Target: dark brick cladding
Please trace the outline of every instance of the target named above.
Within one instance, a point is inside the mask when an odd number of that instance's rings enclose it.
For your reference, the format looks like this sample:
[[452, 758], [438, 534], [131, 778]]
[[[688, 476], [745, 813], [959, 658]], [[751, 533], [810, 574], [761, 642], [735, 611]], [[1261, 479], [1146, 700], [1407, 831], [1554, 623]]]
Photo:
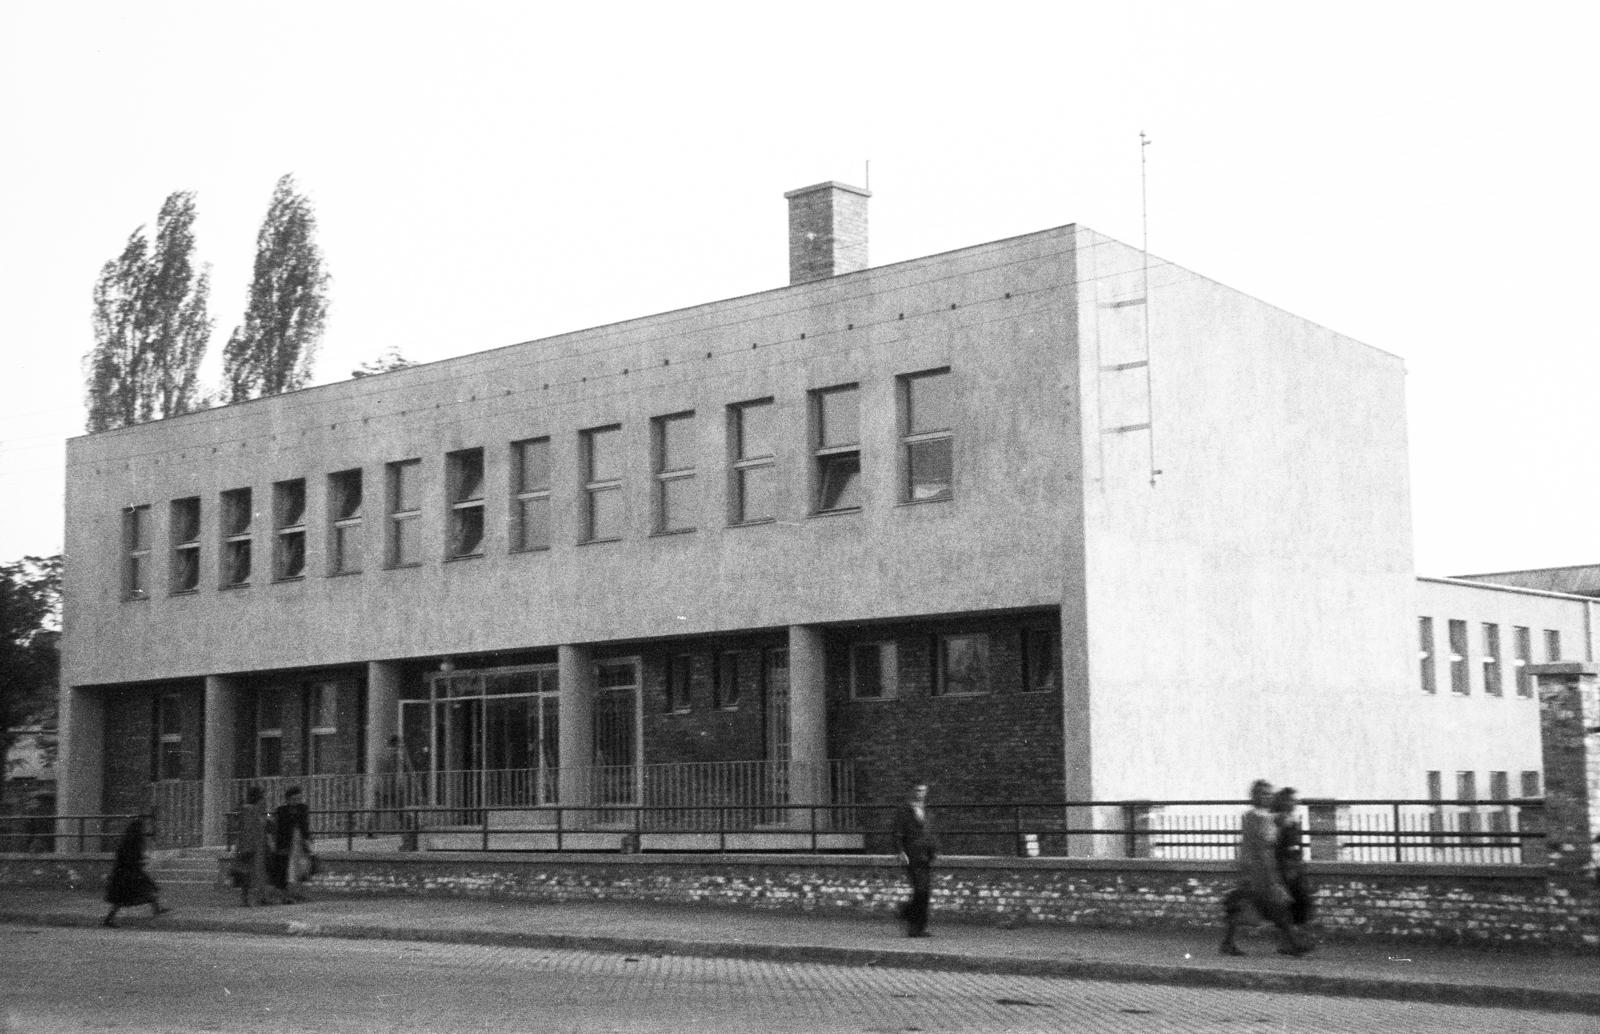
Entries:
[[122, 814], [146, 810], [150, 803], [149, 785], [154, 775], [156, 701], [162, 696], [173, 693], [180, 700], [181, 742], [180, 753], [181, 779], [196, 780], [202, 778], [203, 720], [204, 684], [186, 682], [132, 687], [107, 692], [104, 720], [103, 778], [104, 792], [101, 807], [106, 814]]
[[[641, 663], [644, 762], [650, 764], [763, 760], [765, 703], [762, 673], [770, 651], [786, 649], [787, 641], [783, 635], [657, 644], [640, 651]], [[673, 712], [668, 708], [667, 672], [673, 656], [690, 657], [690, 707], [684, 711]], [[738, 699], [732, 707], [717, 707], [717, 665], [725, 652], [738, 654]]]
[[336, 773], [355, 773], [364, 770], [364, 678], [349, 672], [322, 672], [266, 675], [253, 678], [240, 686], [235, 723], [235, 778], [256, 777], [256, 728], [258, 699], [263, 692], [280, 692], [282, 712], [281, 775], [290, 777], [309, 775], [309, 709], [312, 683], [332, 681], [336, 683], [337, 732], [331, 757], [330, 771]]
[[[858, 760], [858, 800], [863, 803], [899, 802], [913, 780], [926, 780], [935, 803], [1061, 800], [1064, 793], [1062, 706], [1060, 693], [1023, 691], [1022, 644], [1024, 629], [1059, 630], [1059, 617], [1053, 612], [1036, 616], [926, 622], [829, 634], [827, 645], [829, 754]], [[934, 696], [937, 636], [972, 632], [989, 634], [991, 693], [977, 696]], [[852, 700], [849, 649], [853, 643], [894, 641], [898, 658], [898, 692], [893, 700]]]

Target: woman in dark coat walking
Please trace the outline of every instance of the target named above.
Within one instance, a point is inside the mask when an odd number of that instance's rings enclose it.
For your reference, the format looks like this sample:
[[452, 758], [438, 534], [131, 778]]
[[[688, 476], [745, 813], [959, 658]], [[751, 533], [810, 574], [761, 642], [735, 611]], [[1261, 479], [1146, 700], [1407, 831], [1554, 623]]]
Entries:
[[170, 911], [159, 903], [159, 889], [145, 870], [147, 833], [143, 816], [136, 816], [128, 824], [118, 843], [112, 868], [108, 878], [105, 899], [111, 906], [101, 925], [108, 927], [117, 927], [116, 917], [120, 909], [149, 904], [155, 917]]

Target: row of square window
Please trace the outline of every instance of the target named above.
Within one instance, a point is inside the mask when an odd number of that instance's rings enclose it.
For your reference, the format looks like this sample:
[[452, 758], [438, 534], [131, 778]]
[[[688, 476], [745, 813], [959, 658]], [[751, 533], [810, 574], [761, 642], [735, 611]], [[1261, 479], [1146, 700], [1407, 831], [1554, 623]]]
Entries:
[[[953, 406], [950, 371], [946, 368], [898, 376], [901, 501], [922, 502], [949, 499], [953, 492]], [[861, 507], [858, 384], [846, 384], [810, 392], [812, 514], [853, 512]], [[773, 523], [777, 518], [776, 405], [770, 397], [727, 406], [730, 525]], [[695, 531], [695, 414], [692, 410], [652, 419], [653, 534], [669, 534]], [[622, 427], [617, 423], [578, 432], [583, 511], [579, 542], [618, 541], [624, 534]], [[510, 444], [510, 552], [548, 549], [552, 543], [550, 438], [542, 436]], [[486, 502], [484, 449], [475, 447], [446, 455], [447, 559], [483, 556]], [[421, 459], [386, 464], [384, 563], [391, 568], [421, 564]], [[362, 571], [363, 471], [358, 468], [329, 474], [328, 574], [332, 576]], [[272, 485], [272, 579], [293, 580], [306, 576], [306, 480], [292, 479]], [[247, 586], [253, 570], [254, 506], [250, 487], [221, 493], [221, 586]], [[199, 589], [201, 499], [192, 496], [170, 503], [170, 590], [176, 594]], [[149, 505], [128, 506], [123, 513], [124, 593], [132, 599], [148, 596], [151, 543]]]
[[[1482, 669], [1482, 687], [1487, 695], [1502, 696], [1504, 686], [1504, 667], [1500, 624], [1481, 623], [1479, 662]], [[1471, 693], [1471, 677], [1468, 656], [1468, 621], [1450, 618], [1447, 623], [1449, 679], [1452, 693], [1465, 696]], [[1515, 674], [1516, 696], [1530, 699], [1535, 695], [1533, 681], [1528, 671], [1533, 655], [1532, 629], [1513, 625], [1511, 667]], [[1430, 617], [1419, 617], [1419, 666], [1420, 684], [1423, 691], [1432, 694], [1438, 691], [1434, 637], [1434, 620]], [[1557, 662], [1561, 656], [1561, 639], [1559, 630], [1545, 629], [1543, 633], [1545, 662]]]
[[[991, 636], [986, 633], [941, 634], [935, 638], [935, 665], [930, 694], [937, 697], [986, 695], [998, 687], [992, 662]], [[857, 700], [890, 700], [902, 695], [897, 641], [855, 643], [849, 649], [849, 681], [851, 697]], [[1023, 662], [1019, 690], [1026, 692], [1053, 692], [1061, 689], [1059, 634], [1049, 629], [1026, 629], [1021, 632]], [[712, 679], [712, 707], [724, 709], [735, 708], [739, 703], [744, 652], [726, 651], [717, 656]], [[667, 666], [666, 705], [670, 712], [685, 713], [692, 709], [692, 674], [694, 654], [671, 655]]]

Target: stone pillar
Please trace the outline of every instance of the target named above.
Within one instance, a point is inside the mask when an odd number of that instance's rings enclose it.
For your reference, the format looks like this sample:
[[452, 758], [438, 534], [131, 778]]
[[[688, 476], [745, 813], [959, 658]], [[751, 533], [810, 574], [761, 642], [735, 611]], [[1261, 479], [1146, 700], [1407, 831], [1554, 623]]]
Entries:
[[227, 815], [233, 804], [230, 793], [235, 773], [237, 686], [235, 680], [219, 676], [206, 676], [204, 693], [204, 745], [202, 803], [202, 843], [211, 846], [220, 846], [227, 842]]
[[[399, 734], [398, 703], [400, 698], [401, 666], [394, 661], [372, 661], [367, 663], [367, 682], [365, 724], [366, 728], [364, 770], [368, 775], [365, 806], [372, 809], [378, 806], [378, 788], [390, 738]], [[407, 801], [411, 805], [419, 802]]]
[[[826, 665], [823, 633], [815, 627], [795, 625], [789, 627], [790, 725], [790, 803], [797, 805], [821, 805], [829, 803], [829, 779], [826, 736]], [[790, 814], [792, 823], [808, 827], [812, 824], [810, 812], [795, 811]], [[826, 816], [819, 812], [817, 816], [820, 825]]]
[[592, 649], [585, 645], [560, 645], [558, 650], [558, 744], [560, 771], [559, 804], [565, 808], [588, 804], [590, 797], [590, 775], [593, 759], [593, 707], [595, 682]]
[[[87, 689], [64, 687], [58, 696], [59, 730], [57, 768], [57, 814], [63, 816], [99, 815], [103, 810], [104, 704], [101, 694]], [[72, 835], [56, 840], [57, 851], [100, 850], [99, 841], [81, 846], [76, 835], [79, 831], [77, 822], [59, 822], [56, 829], [59, 833]], [[88, 829], [99, 832], [92, 824]]]
[[1314, 861], [1339, 861], [1338, 821], [1339, 807], [1336, 802], [1327, 800], [1306, 800], [1308, 814], [1310, 847], [1310, 859]]
[[1596, 895], [1596, 836], [1600, 834], [1600, 665], [1595, 662], [1563, 662], [1531, 666], [1539, 691], [1548, 859], [1547, 866], [1553, 885], [1573, 893]]

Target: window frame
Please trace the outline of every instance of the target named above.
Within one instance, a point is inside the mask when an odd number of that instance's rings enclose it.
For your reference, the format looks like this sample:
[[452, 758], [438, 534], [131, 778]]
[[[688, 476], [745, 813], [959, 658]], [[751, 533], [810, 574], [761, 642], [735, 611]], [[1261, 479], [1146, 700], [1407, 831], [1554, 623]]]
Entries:
[[1418, 633], [1419, 637], [1418, 652], [1420, 687], [1423, 692], [1430, 695], [1437, 695], [1438, 689], [1435, 643], [1434, 619], [1430, 616], [1418, 616]]
[[[626, 514], [621, 448], [623, 443], [621, 423], [614, 423], [580, 430], [580, 454], [584, 479], [584, 498], [581, 542], [585, 544], [623, 541], [626, 524]], [[596, 442], [608, 441], [600, 436], [615, 434], [618, 469], [612, 477], [597, 477], [596, 461]], [[616, 534], [600, 536], [597, 515], [601, 512], [596, 502], [614, 492], [619, 506]]]
[[221, 588], [230, 590], [249, 587], [254, 571], [253, 540], [254, 512], [254, 497], [251, 487], [242, 487], [223, 491], [220, 496], [219, 514], [220, 550], [219, 576]]
[[1535, 695], [1533, 691], [1533, 680], [1529, 668], [1532, 662], [1532, 647], [1531, 628], [1527, 626], [1513, 626], [1513, 656], [1512, 663], [1514, 671], [1515, 693], [1518, 698], [1530, 698]]
[[[172, 500], [169, 506], [169, 534], [170, 546], [169, 595], [187, 595], [199, 592], [201, 576], [202, 505], [200, 496], [189, 496]], [[187, 520], [184, 511], [192, 509], [193, 537], [181, 539], [180, 534]], [[186, 565], [192, 574], [185, 585], [183, 577]]]
[[[332, 678], [307, 682], [305, 690], [305, 708], [306, 749], [305, 769], [308, 775], [338, 774], [339, 707], [342, 683]], [[318, 721], [326, 716], [324, 710], [331, 710], [332, 724]], [[331, 768], [323, 767], [331, 761]]]
[[1481, 636], [1483, 653], [1480, 659], [1482, 668], [1484, 691], [1487, 696], [1503, 697], [1503, 667], [1501, 655], [1501, 640], [1499, 623], [1483, 622], [1481, 626]]
[[[283, 776], [283, 748], [284, 725], [283, 721], [284, 693], [280, 687], [268, 686], [257, 691], [255, 703], [255, 747], [254, 770], [257, 778], [274, 778]], [[267, 771], [267, 766], [263, 764], [265, 743], [271, 741], [274, 745], [276, 763], [271, 771]], [[266, 724], [268, 710], [275, 711], [276, 721], [271, 725]], [[268, 707], [269, 700], [272, 706]]]
[[[900, 693], [898, 642], [893, 639], [875, 639], [852, 642], [849, 647], [849, 679], [851, 699], [855, 701], [874, 702], [899, 699]], [[863, 692], [864, 667], [862, 653], [865, 649], [873, 651], [877, 685], [877, 692]]]
[[693, 653], [674, 653], [668, 655], [665, 685], [666, 711], [670, 714], [684, 714], [692, 711], [693, 686]]
[[[365, 499], [363, 467], [356, 467], [328, 474], [328, 527], [329, 531], [328, 552], [328, 571], [331, 577], [361, 573], [364, 566], [364, 541], [362, 534]], [[354, 550], [346, 548], [353, 544]]]
[[[938, 634], [935, 639], [935, 675], [932, 695], [941, 698], [976, 698], [994, 694], [993, 635], [987, 632], [954, 632]], [[983, 643], [982, 673], [982, 688], [966, 690], [952, 690], [948, 648], [953, 640], [974, 640]]]
[[[1021, 691], [1025, 693], [1059, 693], [1064, 685], [1062, 666], [1061, 634], [1059, 628], [1025, 627], [1021, 631]], [[1045, 641], [1053, 676], [1053, 684], [1037, 684], [1036, 679], [1037, 673], [1036, 669], [1037, 645], [1041, 638]]]
[[[385, 467], [386, 477], [386, 523], [385, 566], [389, 569], [402, 569], [422, 566], [421, 518], [424, 503], [420, 495], [422, 483], [422, 462], [420, 457], [388, 462]], [[408, 558], [403, 555], [406, 525], [416, 522], [416, 556]], [[414, 507], [401, 509], [403, 491], [408, 473], [416, 478], [412, 490], [418, 493]]]
[[150, 569], [152, 508], [150, 504], [136, 504], [123, 507], [121, 524], [122, 554], [122, 596], [125, 601], [150, 599]]
[[[695, 410], [687, 410], [651, 418], [653, 490], [653, 535], [687, 534], [697, 530], [697, 524], [693, 519], [693, 485], [697, 470]], [[687, 436], [688, 466], [666, 467], [674, 459], [669, 448], [674, 428], [685, 425]], [[687, 520], [676, 524], [669, 522], [673, 509], [670, 503], [674, 491], [685, 486], [690, 493], [687, 499], [680, 498], [678, 503], [687, 509]], [[683, 456], [676, 459], [681, 464]]]
[[[861, 498], [864, 492], [861, 456], [860, 403], [860, 386], [857, 381], [810, 391], [812, 471], [811, 514], [817, 516], [860, 512], [863, 508]], [[828, 399], [850, 393], [854, 403], [853, 436], [847, 441], [831, 441], [830, 426], [827, 418]], [[846, 505], [826, 505], [828, 488], [836, 476], [834, 468], [844, 469], [852, 460], [854, 464], [853, 483], [848, 482], [840, 488], [839, 498], [855, 497], [855, 501]]]
[[[540, 436], [512, 441], [512, 486], [510, 553], [535, 552], [549, 550], [552, 544], [551, 499], [552, 461], [550, 436]], [[534, 446], [543, 450], [544, 476], [542, 482], [531, 482], [528, 477], [528, 452]], [[528, 515], [532, 507], [543, 508], [543, 533], [541, 542], [530, 545]]]
[[[487, 535], [486, 514], [487, 481], [484, 450], [481, 446], [448, 452], [445, 458], [448, 525], [445, 547], [447, 560], [479, 558], [485, 555]], [[466, 537], [475, 521], [477, 537], [474, 548], [466, 548]], [[474, 464], [476, 468], [476, 495], [471, 494], [472, 485], [468, 476]]]
[[1554, 629], [1544, 629], [1546, 663], [1556, 663], [1560, 661], [1562, 651], [1560, 630]]
[[[730, 452], [729, 483], [729, 525], [734, 526], [774, 523], [777, 519], [777, 500], [778, 492], [776, 452], [778, 410], [773, 397], [748, 400], [728, 406], [728, 437]], [[751, 516], [748, 486], [753, 478], [767, 478], [772, 502], [771, 513]], [[749, 414], [762, 412], [771, 425], [764, 453], [751, 452], [749, 448]]]
[[[298, 478], [273, 483], [273, 510], [274, 532], [273, 581], [298, 581], [305, 579], [308, 559], [307, 551], [306, 518], [308, 503], [306, 479]], [[296, 540], [299, 548], [299, 570], [287, 571]], [[297, 490], [299, 495], [299, 509], [297, 514], [292, 512], [293, 494]]]
[[1463, 619], [1448, 619], [1447, 629], [1452, 696], [1469, 696], [1471, 688], [1468, 660], [1467, 622]]
[[746, 652], [742, 650], [721, 650], [716, 655], [716, 665], [714, 669], [713, 690], [713, 706], [719, 710], [738, 710], [741, 699], [741, 680], [744, 664], [743, 658]]
[[[954, 498], [954, 435], [953, 412], [949, 426], [917, 429], [916, 424], [915, 390], [918, 384], [936, 378], [948, 378], [943, 382], [953, 399], [953, 376], [949, 366], [897, 376], [897, 387], [900, 445], [899, 503], [906, 505], [949, 501]], [[942, 491], [920, 497], [916, 495], [914, 455], [920, 445], [945, 445], [945, 459], [950, 476]], [[953, 403], [946, 408], [953, 410]]]

